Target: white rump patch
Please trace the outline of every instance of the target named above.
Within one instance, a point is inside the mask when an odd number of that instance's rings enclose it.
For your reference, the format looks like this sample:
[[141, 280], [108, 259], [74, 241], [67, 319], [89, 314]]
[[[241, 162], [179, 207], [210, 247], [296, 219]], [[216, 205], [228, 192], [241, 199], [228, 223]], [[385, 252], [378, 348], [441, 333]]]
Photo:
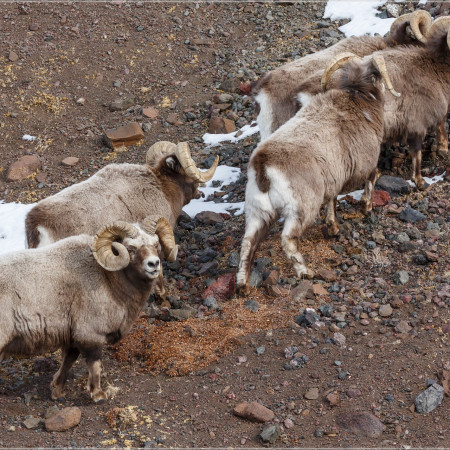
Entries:
[[40, 240], [39, 238], [39, 243], [37, 247], [38, 248], [44, 247], [53, 243], [55, 242], [46, 228], [41, 226], [37, 226], [37, 231], [39, 232]]

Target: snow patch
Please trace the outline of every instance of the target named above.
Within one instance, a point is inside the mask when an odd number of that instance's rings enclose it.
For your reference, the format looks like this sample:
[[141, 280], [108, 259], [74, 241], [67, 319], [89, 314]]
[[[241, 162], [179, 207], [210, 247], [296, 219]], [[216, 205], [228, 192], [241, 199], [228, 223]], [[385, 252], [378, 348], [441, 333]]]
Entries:
[[331, 20], [350, 19], [350, 22], [340, 27], [339, 30], [344, 33], [346, 37], [355, 36], [361, 36], [366, 34], [373, 35], [377, 33], [383, 36], [388, 33], [392, 24], [396, 18], [381, 19], [375, 15], [379, 12], [377, 8], [385, 4], [387, 0], [369, 0], [357, 1], [335, 0], [329, 0], [325, 8], [323, 17]]
[[23, 134], [22, 140], [29, 141], [34, 141], [36, 138], [36, 136], [28, 135], [30, 134], [25, 134], [24, 136]]
[[[231, 133], [225, 134], [213, 134], [207, 133], [203, 135], [203, 141], [207, 146], [212, 147], [217, 146], [219, 143], [227, 141], [235, 143], [247, 137], [259, 132], [259, 128], [254, 121], [251, 125], [246, 125], [239, 130]], [[240, 132], [243, 132], [239, 136], [235, 136]]]
[[[244, 202], [230, 203], [225, 202], [221, 203], [216, 203], [212, 201], [205, 201], [209, 196], [214, 194], [214, 192], [222, 190], [222, 187], [226, 186], [238, 180], [241, 175], [241, 171], [239, 168], [222, 165], [217, 167], [213, 178], [208, 182], [207, 182], [205, 187], [199, 189], [204, 193], [205, 197], [200, 199], [193, 199], [188, 205], [184, 206], [183, 211], [193, 218], [197, 214], [203, 211], [212, 211], [218, 213], [226, 213], [230, 214], [235, 209], [234, 215], [239, 215], [243, 213], [244, 209]], [[213, 185], [219, 184], [214, 188]]]
[[7, 253], [13, 251], [21, 250], [25, 249], [26, 242], [25, 235], [25, 217], [34, 205], [35, 204], [4, 203], [4, 201], [0, 201], [0, 254]]

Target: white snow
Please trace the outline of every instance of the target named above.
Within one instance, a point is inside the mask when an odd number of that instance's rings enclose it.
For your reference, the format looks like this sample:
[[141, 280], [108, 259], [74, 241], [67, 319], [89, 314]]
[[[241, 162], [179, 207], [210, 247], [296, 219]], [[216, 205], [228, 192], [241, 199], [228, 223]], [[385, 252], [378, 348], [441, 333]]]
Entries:
[[23, 134], [22, 140], [30, 141], [34, 141], [36, 138], [36, 136], [28, 135], [30, 134], [25, 134], [24, 136]]
[[344, 33], [346, 37], [355, 36], [359, 36], [367, 34], [373, 35], [377, 33], [383, 36], [388, 33], [391, 25], [395, 19], [393, 18], [382, 19], [376, 16], [377, 8], [385, 4], [387, 0], [363, 0], [357, 1], [335, 0], [329, 0], [325, 8], [324, 14], [324, 18], [328, 18], [331, 20], [346, 19], [350, 19], [350, 22], [340, 27], [339, 30]]
[[[206, 187], [199, 188], [205, 194], [204, 198], [198, 199], [193, 199], [188, 205], [184, 206], [183, 211], [187, 213], [190, 217], [193, 217], [200, 212], [205, 211], [212, 211], [218, 213], [230, 213], [230, 210], [237, 210], [233, 213], [238, 216], [244, 212], [244, 202], [230, 203], [216, 203], [212, 201], [205, 201], [210, 195], [217, 191], [222, 191], [222, 186], [226, 186], [239, 179], [241, 172], [239, 168], [223, 165], [217, 167], [214, 177], [210, 181], [206, 183]], [[220, 185], [217, 187], [213, 187], [213, 181], [220, 181]]]
[[[210, 147], [216, 146], [222, 142], [229, 141], [233, 143], [237, 142], [260, 131], [259, 128], [254, 121], [251, 125], [246, 125], [239, 130], [231, 133], [225, 134], [213, 134], [207, 133], [203, 135], [203, 142]], [[236, 134], [240, 132], [238, 131], [243, 132], [237, 138]]]
[[[423, 178], [427, 184], [431, 185], [437, 182], [442, 181], [443, 181], [446, 174], [446, 172], [445, 172], [440, 175], [437, 175], [431, 178], [427, 177], [424, 176]], [[411, 180], [407, 180], [407, 181], [412, 187], [416, 187], [415, 183]]]
[[6, 253], [12, 251], [25, 249], [25, 217], [28, 212], [35, 204], [5, 203], [0, 200], [0, 254]]

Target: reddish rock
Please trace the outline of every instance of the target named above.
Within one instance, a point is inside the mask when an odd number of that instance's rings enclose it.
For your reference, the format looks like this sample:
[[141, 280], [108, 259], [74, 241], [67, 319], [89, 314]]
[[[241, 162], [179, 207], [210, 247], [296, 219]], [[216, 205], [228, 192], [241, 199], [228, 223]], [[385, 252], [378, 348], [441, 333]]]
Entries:
[[450, 323], [449, 323], [442, 325], [442, 330], [444, 334], [450, 334]]
[[313, 285], [310, 281], [304, 280], [302, 280], [291, 292], [291, 297], [295, 300], [300, 301], [304, 299], [305, 298], [312, 298], [314, 294]]
[[76, 165], [79, 161], [79, 158], [75, 157], [66, 157], [62, 162], [63, 165], [68, 166], [72, 166]]
[[435, 253], [429, 251], [425, 251], [424, 253], [428, 261], [433, 262], [437, 262], [439, 259], [439, 255], [438, 255]]
[[274, 298], [283, 297], [287, 297], [289, 294], [289, 289], [283, 288], [282, 286], [274, 285], [270, 285], [268, 286], [267, 287], [267, 292], [270, 297], [276, 297]]
[[241, 83], [239, 88], [242, 94], [245, 95], [249, 95], [251, 92], [251, 84], [249, 83]]
[[226, 133], [224, 124], [223, 119], [223, 118], [217, 115], [212, 115], [210, 119], [208, 130], [208, 133], [213, 134], [222, 134]]
[[178, 115], [175, 113], [170, 113], [167, 118], [166, 120], [169, 124], [173, 125], [177, 124], [178, 120]]
[[39, 24], [37, 23], [31, 23], [29, 26], [29, 30], [32, 31], [37, 31], [39, 28]]
[[124, 146], [130, 146], [135, 144], [145, 137], [142, 129], [139, 124], [134, 122], [120, 127], [116, 129], [111, 129], [106, 131], [106, 136], [110, 141], [114, 149]]
[[44, 172], [39, 172], [36, 176], [36, 178], [35, 178], [38, 183], [45, 182], [47, 178], [48, 174]]
[[403, 334], [407, 333], [412, 330], [412, 328], [408, 323], [407, 321], [403, 320], [402, 320], [398, 322], [394, 329], [397, 333]]
[[324, 281], [331, 282], [336, 281], [337, 277], [337, 276], [336, 272], [322, 268], [317, 271], [316, 274], [317, 277], [324, 280]]
[[275, 285], [278, 283], [279, 277], [279, 271], [275, 270], [272, 270], [264, 281], [263, 280], [262, 286], [270, 286]]
[[388, 192], [381, 190], [374, 190], [373, 197], [373, 207], [379, 207], [387, 205], [391, 198]]
[[235, 123], [233, 120], [225, 118], [223, 118], [223, 120], [226, 134], [227, 133], [231, 133], [237, 130], [236, 129]]
[[143, 108], [142, 113], [145, 117], [152, 119], [156, 119], [158, 117], [159, 113], [160, 112], [156, 109], [152, 107], [147, 107], [149, 108]]
[[271, 420], [275, 418], [274, 412], [262, 405], [256, 402], [246, 403], [248, 402], [243, 402], [234, 407], [233, 413], [238, 416], [252, 421], [259, 422], [266, 422]]
[[385, 428], [385, 426], [377, 417], [370, 413], [358, 411], [347, 411], [338, 415], [336, 419], [338, 425], [345, 430], [360, 436], [367, 437], [376, 437], [381, 435]]
[[219, 301], [224, 301], [230, 299], [236, 292], [236, 278], [234, 273], [228, 273], [221, 276], [204, 291], [202, 295], [202, 299], [206, 299], [208, 297], [213, 297]]
[[41, 163], [37, 156], [31, 155], [25, 155], [13, 163], [10, 167], [7, 176], [7, 181], [17, 181], [22, 180], [26, 178], [32, 174], [37, 170], [41, 168]]
[[312, 286], [314, 294], [318, 296], [323, 295], [328, 295], [328, 291], [320, 284], [315, 284]]
[[56, 412], [49, 417], [45, 419], [45, 426], [48, 431], [65, 431], [79, 424], [81, 420], [81, 410], [77, 407], [68, 407]]

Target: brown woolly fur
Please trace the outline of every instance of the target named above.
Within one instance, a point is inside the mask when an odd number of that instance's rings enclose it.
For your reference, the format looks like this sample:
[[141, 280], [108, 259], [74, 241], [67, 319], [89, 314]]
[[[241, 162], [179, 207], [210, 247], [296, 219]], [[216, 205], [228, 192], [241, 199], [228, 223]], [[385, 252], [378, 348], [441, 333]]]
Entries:
[[122, 220], [132, 223], [140, 222], [148, 216], [165, 217], [173, 227], [184, 205], [197, 196], [198, 182], [187, 176], [177, 158], [174, 154], [160, 155], [158, 161], [152, 161], [153, 166], [133, 164], [110, 164], [82, 183], [71, 186], [58, 193], [39, 202], [29, 213], [26, 218], [26, 234], [29, 247], [33, 248], [45, 245], [68, 236], [84, 233], [93, 233], [105, 222], [112, 222]]
[[[446, 17], [436, 21], [435, 26], [431, 28], [430, 32], [427, 38], [427, 48], [429, 52], [435, 60], [445, 63], [450, 66], [450, 50], [448, 42], [448, 37], [450, 33], [450, 17]], [[448, 70], [450, 71], [450, 67]]]
[[5, 254], [0, 257], [0, 304], [2, 324], [0, 328], [0, 357], [17, 354], [32, 355], [62, 349], [62, 363], [51, 384], [53, 400], [62, 397], [64, 385], [70, 369], [80, 354], [85, 357], [89, 372], [88, 386], [92, 399], [96, 402], [106, 400], [106, 395], [100, 388], [101, 349], [106, 343], [115, 342], [127, 334], [148, 298], [160, 272], [159, 241], [156, 235], [149, 235], [138, 228], [125, 224], [136, 233], [129, 233], [122, 237], [120, 244], [113, 233], [119, 229], [117, 223], [108, 225], [98, 232], [103, 234], [105, 229], [111, 232], [110, 243], [120, 247], [129, 254], [129, 263], [121, 269], [105, 270], [93, 256], [96, 238], [85, 234], [66, 238], [46, 247]]
[[[250, 159], [246, 192], [246, 228], [241, 247], [241, 256], [237, 284], [242, 293], [247, 294], [249, 276], [256, 249], [264, 238], [272, 222], [280, 215], [284, 220], [281, 242], [285, 255], [291, 261], [298, 276], [311, 275], [298, 248], [298, 241], [307, 227], [313, 224], [323, 203], [334, 202], [339, 193], [355, 189], [366, 183], [366, 205], [372, 205], [372, 195], [380, 146], [383, 136], [383, 85], [380, 74], [369, 61], [350, 64], [345, 72], [341, 71], [338, 84], [342, 89], [334, 89], [317, 95], [293, 117], [257, 146]], [[331, 216], [326, 225], [332, 224], [339, 229]]]

